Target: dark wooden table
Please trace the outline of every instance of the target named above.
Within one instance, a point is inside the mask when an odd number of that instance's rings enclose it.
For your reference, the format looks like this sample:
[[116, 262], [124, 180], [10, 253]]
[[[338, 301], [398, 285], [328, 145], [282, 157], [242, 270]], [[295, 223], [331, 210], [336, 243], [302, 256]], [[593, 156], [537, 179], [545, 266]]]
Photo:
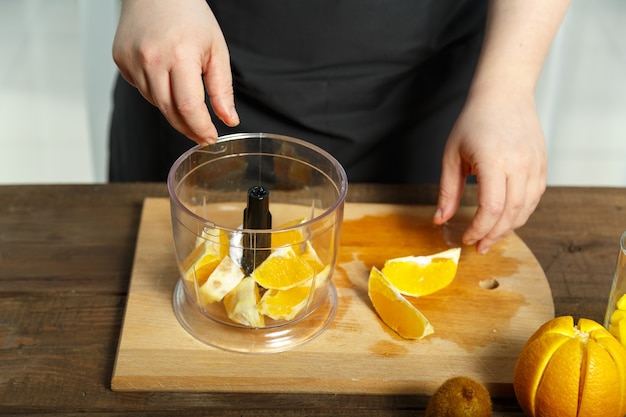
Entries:
[[[94, 415], [181, 416], [204, 415], [227, 416], [383, 416], [421, 416], [429, 398], [405, 396], [187, 393], [119, 393], [110, 391], [110, 382], [126, 299], [142, 203], [145, 197], [167, 197], [165, 184], [109, 184], [105, 185], [0, 186], [0, 415]], [[626, 227], [626, 189], [600, 188], [549, 188], [533, 216], [518, 233], [539, 260], [550, 282], [557, 314], [603, 320], [620, 234]], [[437, 192], [435, 186], [381, 186], [351, 184], [349, 201], [419, 204], [435, 204]], [[495, 399], [494, 416], [523, 416], [514, 400]], [[468, 186], [462, 203], [475, 204], [475, 189]]]

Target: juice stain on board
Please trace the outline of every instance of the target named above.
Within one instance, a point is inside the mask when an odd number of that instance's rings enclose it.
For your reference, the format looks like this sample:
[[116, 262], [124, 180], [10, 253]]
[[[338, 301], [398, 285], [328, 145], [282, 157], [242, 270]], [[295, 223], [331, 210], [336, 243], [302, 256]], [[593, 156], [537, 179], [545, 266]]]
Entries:
[[[406, 214], [387, 214], [383, 215], [368, 215], [361, 218], [344, 220], [339, 256], [333, 280], [338, 288], [351, 288], [359, 302], [364, 302], [373, 309], [367, 295], [367, 281], [370, 269], [374, 266], [380, 269], [387, 259], [413, 255], [430, 255], [457, 246], [463, 247], [456, 277], [450, 285], [434, 294], [418, 298], [407, 297], [430, 321], [436, 332], [428, 337], [449, 340], [469, 352], [492, 343], [508, 344], [501, 337], [510, 326], [510, 321], [527, 302], [523, 294], [506, 290], [499, 283], [509, 279], [518, 279], [512, 276], [518, 271], [521, 260], [506, 255], [509, 238], [496, 245], [485, 255], [478, 254], [473, 247], [461, 245], [461, 237], [469, 220], [455, 220], [443, 226], [434, 226], [429, 217]], [[405, 341], [379, 319], [379, 323], [362, 323], [362, 325], [379, 325], [398, 343], [420, 343], [420, 341]], [[355, 297], [340, 297], [338, 316], [346, 313]], [[389, 344], [379, 344], [371, 348], [383, 355], [389, 355]]]

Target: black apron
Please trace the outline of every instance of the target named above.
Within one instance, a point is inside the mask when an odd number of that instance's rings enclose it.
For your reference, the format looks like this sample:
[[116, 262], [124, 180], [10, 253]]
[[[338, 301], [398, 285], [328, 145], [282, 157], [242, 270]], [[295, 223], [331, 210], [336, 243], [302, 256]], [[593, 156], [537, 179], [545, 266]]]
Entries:
[[[390, 182], [435, 183], [439, 180], [442, 154], [446, 139], [464, 102], [481, 46], [486, 14], [486, 0], [335, 0], [259, 0], [225, 1], [209, 0], [224, 34], [230, 51], [236, 107], [242, 123], [235, 128], [227, 128], [214, 116], [220, 135], [238, 132], [262, 132], [284, 134], [304, 139], [329, 151], [343, 164], [350, 182]], [[195, 144], [173, 130], [158, 111], [148, 103], [130, 86], [120, 79], [116, 87], [111, 133], [111, 161], [110, 180], [115, 181], [163, 181], [174, 159]]]

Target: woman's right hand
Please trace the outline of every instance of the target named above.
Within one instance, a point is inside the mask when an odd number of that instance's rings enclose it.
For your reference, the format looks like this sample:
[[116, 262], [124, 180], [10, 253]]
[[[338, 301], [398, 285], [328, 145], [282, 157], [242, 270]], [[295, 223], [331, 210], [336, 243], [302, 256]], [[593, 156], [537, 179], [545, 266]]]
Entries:
[[215, 113], [227, 126], [235, 126], [240, 122], [234, 106], [232, 79], [228, 49], [217, 20], [204, 0], [161, 0], [157, 1], [135, 0], [123, 0], [120, 18], [113, 45], [113, 58], [125, 79], [139, 90], [146, 99], [160, 110], [173, 127], [189, 138], [202, 145], [215, 142], [218, 134], [205, 103], [205, 86]]

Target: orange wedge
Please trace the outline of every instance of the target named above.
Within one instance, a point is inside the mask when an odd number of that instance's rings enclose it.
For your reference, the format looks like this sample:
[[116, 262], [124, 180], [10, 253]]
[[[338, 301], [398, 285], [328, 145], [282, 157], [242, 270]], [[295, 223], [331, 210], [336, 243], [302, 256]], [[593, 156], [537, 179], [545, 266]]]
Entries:
[[192, 251], [186, 258], [182, 263], [181, 266], [184, 271], [188, 271], [199, 258], [204, 254], [206, 249], [205, 242], [201, 241]]
[[224, 297], [227, 294], [238, 285], [245, 275], [242, 269], [228, 256], [227, 256], [221, 260], [219, 264], [200, 288], [200, 295], [203, 302], [207, 304], [221, 301]]
[[460, 248], [454, 248], [436, 254], [425, 256], [411, 256], [393, 259], [386, 261], [382, 269], [384, 275], [399, 292], [405, 295], [417, 297], [432, 294], [448, 286], [453, 280], [456, 274], [461, 250]]
[[190, 267], [185, 275], [185, 279], [192, 282], [196, 282], [197, 286], [201, 286], [207, 281], [209, 277], [214, 271], [220, 262], [219, 256], [209, 251], [205, 251], [205, 253], [196, 261]]
[[305, 250], [302, 253], [302, 258], [312, 267], [316, 274], [322, 271], [326, 267], [317, 254], [317, 253], [313, 247], [310, 242], [306, 242]]
[[375, 310], [383, 322], [402, 337], [408, 339], [420, 339], [430, 334], [434, 333], [434, 329], [428, 320], [419, 310], [403, 297], [401, 293], [391, 284], [381, 271], [374, 267], [370, 272], [368, 284], [368, 294]]
[[[306, 240], [300, 228], [289, 229], [290, 228], [301, 224], [305, 222], [306, 218], [299, 218], [282, 224], [275, 229], [279, 230], [271, 234], [271, 244], [273, 248], [278, 248], [284, 246], [298, 245], [302, 243]], [[288, 229], [290, 230], [280, 230], [282, 229]]]
[[262, 314], [275, 320], [292, 320], [307, 304], [311, 288], [311, 281], [310, 283], [284, 290], [279, 290], [271, 289], [265, 292], [258, 305], [258, 309]]
[[259, 300], [259, 291], [257, 285], [251, 277], [246, 277], [241, 280], [237, 286], [224, 297], [224, 304], [228, 317], [233, 321], [242, 325], [255, 328], [260, 328], [264, 327], [264, 321], [263, 317], [259, 312], [257, 308], [257, 304]]
[[303, 257], [295, 252], [291, 247], [284, 247], [275, 251], [253, 271], [251, 275], [259, 285], [267, 289], [286, 290], [300, 285], [314, 277], [315, 271]]

